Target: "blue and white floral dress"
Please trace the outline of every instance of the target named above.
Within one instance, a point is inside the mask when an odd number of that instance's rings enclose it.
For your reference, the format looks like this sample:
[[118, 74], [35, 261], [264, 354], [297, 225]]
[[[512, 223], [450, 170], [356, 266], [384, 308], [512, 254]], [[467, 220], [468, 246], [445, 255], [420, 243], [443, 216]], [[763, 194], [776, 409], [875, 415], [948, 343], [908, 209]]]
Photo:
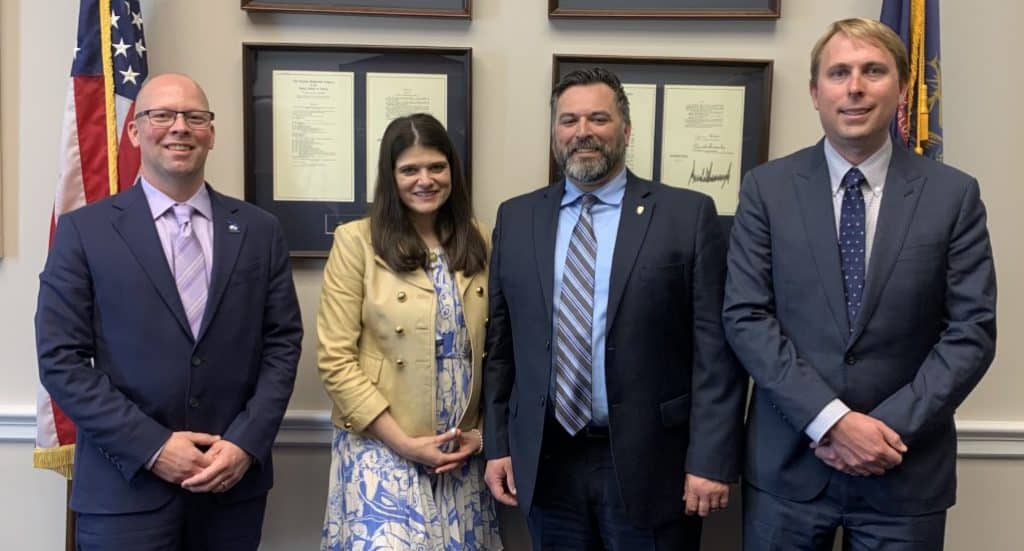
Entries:
[[[423, 466], [405, 459], [377, 439], [335, 428], [329, 490], [321, 547], [322, 551], [359, 551], [382, 550], [438, 551], [493, 550], [502, 548], [492, 498], [483, 480], [484, 462], [482, 455], [474, 455], [457, 470], [440, 475], [429, 474]], [[433, 251], [430, 275], [437, 295], [436, 336], [437, 345], [436, 429], [439, 434], [457, 426], [468, 404], [471, 390], [472, 361], [468, 334], [456, 286], [442, 251]]]

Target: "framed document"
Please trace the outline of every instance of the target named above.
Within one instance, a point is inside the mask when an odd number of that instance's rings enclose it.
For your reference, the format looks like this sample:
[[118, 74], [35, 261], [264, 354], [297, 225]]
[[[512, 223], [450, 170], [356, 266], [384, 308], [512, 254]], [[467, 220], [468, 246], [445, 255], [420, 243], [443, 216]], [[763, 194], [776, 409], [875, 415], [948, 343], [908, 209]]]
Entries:
[[276, 215], [282, 223], [293, 257], [327, 257], [336, 225], [364, 216], [373, 197], [379, 146], [384, 129], [395, 118], [417, 112], [431, 113], [446, 126], [464, 166], [467, 182], [471, 181], [471, 50], [467, 48], [431, 48], [266, 44], [243, 43], [244, 140], [245, 199]]
[[472, 0], [241, 0], [241, 9], [253, 12], [277, 12], [399, 16], [415, 16], [439, 18], [453, 18], [470, 19]]
[[629, 18], [646, 19], [669, 18], [740, 19], [758, 18], [765, 19], [776, 19], [780, 17], [780, 0], [549, 0], [549, 18]]
[[368, 203], [373, 201], [373, 191], [376, 181], [377, 162], [381, 140], [388, 124], [396, 118], [416, 113], [429, 113], [447, 128], [447, 74], [438, 74], [366, 73], [366, 165], [367, 169], [366, 186], [366, 195]]
[[[735, 214], [741, 177], [744, 173], [767, 160], [771, 101], [772, 60], [655, 58], [603, 56], [599, 57], [555, 54], [553, 64], [553, 83], [572, 70], [601, 66], [617, 74], [622, 82], [630, 101], [631, 121], [631, 139], [626, 151], [627, 167], [637, 176], [679, 187], [693, 189], [711, 196], [720, 215], [730, 217]], [[550, 173], [551, 181], [560, 181], [563, 177], [552, 155]]]

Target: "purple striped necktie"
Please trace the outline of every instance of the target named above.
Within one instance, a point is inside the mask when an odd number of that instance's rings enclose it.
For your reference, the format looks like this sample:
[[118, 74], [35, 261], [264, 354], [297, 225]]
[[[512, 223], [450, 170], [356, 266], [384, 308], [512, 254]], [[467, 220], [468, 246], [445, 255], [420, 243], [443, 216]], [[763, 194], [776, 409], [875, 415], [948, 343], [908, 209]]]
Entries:
[[192, 206], [185, 204], [175, 204], [172, 209], [179, 230], [173, 241], [173, 271], [178, 292], [194, 337], [198, 335], [207, 300], [208, 284], [204, 255], [198, 239], [194, 233], [191, 219], [194, 211]]

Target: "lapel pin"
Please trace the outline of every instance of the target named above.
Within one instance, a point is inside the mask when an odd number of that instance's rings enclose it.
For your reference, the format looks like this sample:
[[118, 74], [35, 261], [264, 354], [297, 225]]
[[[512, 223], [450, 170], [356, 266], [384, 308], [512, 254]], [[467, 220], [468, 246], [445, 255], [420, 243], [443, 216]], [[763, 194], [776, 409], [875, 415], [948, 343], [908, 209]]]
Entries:
[[227, 229], [229, 233], [238, 233], [240, 232], [240, 228], [238, 224], [230, 220], [227, 224]]
[[636, 213], [637, 215], [641, 215], [644, 213], [645, 209], [646, 208], [642, 205], [640, 205], [636, 207]]

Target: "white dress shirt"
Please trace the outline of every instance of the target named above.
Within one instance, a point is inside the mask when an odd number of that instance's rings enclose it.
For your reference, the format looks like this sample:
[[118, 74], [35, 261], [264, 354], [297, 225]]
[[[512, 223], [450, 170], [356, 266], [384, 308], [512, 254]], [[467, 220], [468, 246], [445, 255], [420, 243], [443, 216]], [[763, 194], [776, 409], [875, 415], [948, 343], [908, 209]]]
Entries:
[[[865, 205], [866, 238], [865, 259], [866, 279], [871, 277], [870, 261], [884, 186], [892, 154], [893, 143], [888, 138], [881, 148], [857, 166], [865, 178], [862, 188]], [[843, 193], [841, 185], [843, 177], [854, 165], [842, 157], [826, 138], [824, 142], [824, 152], [829, 171], [837, 237], [838, 241]], [[839, 419], [849, 412], [850, 408], [837, 397], [825, 406], [804, 430], [814, 443], [818, 443]]]

